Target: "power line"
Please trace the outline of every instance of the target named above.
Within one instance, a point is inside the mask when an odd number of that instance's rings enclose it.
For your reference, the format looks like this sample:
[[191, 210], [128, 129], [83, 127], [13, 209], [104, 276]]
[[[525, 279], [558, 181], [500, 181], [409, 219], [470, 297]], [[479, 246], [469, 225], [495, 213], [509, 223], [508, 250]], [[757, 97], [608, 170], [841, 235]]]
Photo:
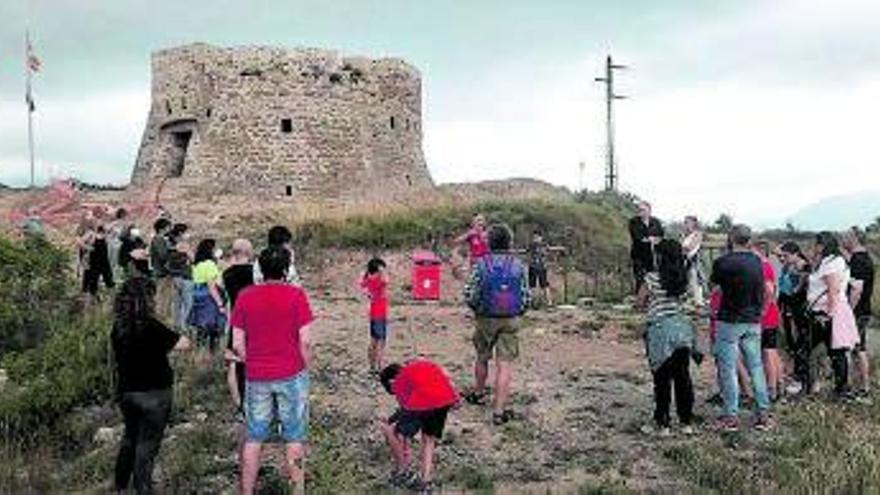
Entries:
[[624, 65], [614, 64], [611, 55], [606, 56], [605, 76], [595, 78], [595, 82], [601, 82], [605, 84], [606, 92], [606, 131], [607, 135], [606, 148], [606, 168], [605, 187], [606, 191], [617, 191], [618, 187], [618, 172], [615, 155], [613, 101], [619, 99], [625, 99], [626, 96], [616, 94], [614, 91], [614, 71], [628, 68]]

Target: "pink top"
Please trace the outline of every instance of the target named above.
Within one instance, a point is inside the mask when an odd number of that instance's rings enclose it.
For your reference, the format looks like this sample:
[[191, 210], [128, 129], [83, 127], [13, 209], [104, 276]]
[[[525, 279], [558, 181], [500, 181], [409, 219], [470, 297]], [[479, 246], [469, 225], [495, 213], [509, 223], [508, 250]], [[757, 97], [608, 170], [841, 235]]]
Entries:
[[771, 263], [767, 260], [762, 258], [762, 262], [764, 278], [765, 283], [772, 283], [774, 287], [774, 295], [769, 305], [767, 305], [761, 321], [762, 330], [771, 330], [778, 329], [780, 325], [780, 311], [775, 296], [777, 285], [777, 279], [775, 271]]
[[473, 228], [467, 233], [467, 240], [470, 251], [470, 258], [473, 263], [490, 253], [488, 241], [488, 234], [486, 230]]

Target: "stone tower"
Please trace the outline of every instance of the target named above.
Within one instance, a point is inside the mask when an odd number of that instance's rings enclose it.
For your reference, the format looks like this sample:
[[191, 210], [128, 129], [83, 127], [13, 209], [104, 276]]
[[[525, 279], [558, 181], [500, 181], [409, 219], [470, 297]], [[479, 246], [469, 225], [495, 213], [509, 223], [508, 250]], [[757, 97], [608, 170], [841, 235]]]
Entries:
[[315, 49], [284, 49], [264, 47], [220, 48], [204, 44], [195, 44], [155, 52], [152, 57], [152, 98], [150, 111], [132, 178], [133, 187], [165, 178], [167, 183], [210, 194], [238, 194], [251, 196], [307, 198], [315, 200], [361, 200], [402, 198], [433, 186], [422, 152], [421, 83], [418, 70], [401, 60], [384, 58], [341, 57], [334, 51]]

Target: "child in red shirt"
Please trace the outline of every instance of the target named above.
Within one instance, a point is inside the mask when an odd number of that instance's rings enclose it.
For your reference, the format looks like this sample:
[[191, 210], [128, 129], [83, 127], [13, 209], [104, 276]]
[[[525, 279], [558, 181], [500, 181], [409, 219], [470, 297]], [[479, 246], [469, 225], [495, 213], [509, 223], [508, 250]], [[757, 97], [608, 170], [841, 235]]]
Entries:
[[[380, 377], [381, 383], [387, 392], [394, 395], [398, 403], [398, 409], [382, 426], [382, 430], [388, 442], [395, 460], [395, 470], [391, 478], [392, 484], [397, 487], [413, 489], [421, 493], [429, 493], [433, 490], [434, 450], [437, 443], [442, 437], [449, 410], [459, 402], [459, 395], [445, 369], [429, 360], [419, 358], [402, 365], [394, 363], [382, 370]], [[409, 466], [411, 460], [410, 443], [420, 431], [422, 448], [420, 476], [414, 475]]]
[[471, 229], [459, 237], [454, 241], [458, 244], [468, 244], [470, 264], [474, 265], [482, 258], [489, 254], [488, 232], [486, 228], [486, 219], [482, 214], [476, 214], [473, 220]]
[[360, 283], [361, 289], [370, 300], [370, 306], [369, 315], [371, 340], [368, 349], [368, 358], [371, 370], [375, 373], [382, 369], [384, 361], [384, 353], [387, 337], [389, 304], [388, 289], [388, 279], [384, 272], [386, 264], [381, 258], [373, 258], [368, 262], [366, 271]]
[[782, 362], [778, 350], [778, 336], [781, 318], [777, 300], [778, 294], [777, 275], [773, 266], [762, 249], [756, 248], [755, 251], [761, 259], [765, 286], [765, 297], [764, 308], [761, 321], [763, 361], [767, 383], [768, 390], [771, 400], [776, 400], [782, 388]]

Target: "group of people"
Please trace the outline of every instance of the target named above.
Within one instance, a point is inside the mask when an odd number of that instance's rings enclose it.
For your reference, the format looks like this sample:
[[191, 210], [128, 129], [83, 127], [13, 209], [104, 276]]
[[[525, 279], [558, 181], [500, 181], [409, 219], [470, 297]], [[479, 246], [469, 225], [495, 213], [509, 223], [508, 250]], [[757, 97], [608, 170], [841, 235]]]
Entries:
[[[285, 445], [287, 474], [295, 488], [304, 488], [308, 432], [314, 313], [294, 267], [293, 234], [284, 225], [269, 229], [264, 248], [257, 257], [249, 240], [237, 239], [226, 257], [213, 239], [201, 239], [192, 255], [186, 227], [161, 217], [154, 222], [152, 239], [145, 243], [133, 227], [114, 227], [111, 231], [129, 231], [136, 242], [119, 239], [119, 265], [126, 257], [124, 281], [114, 300], [115, 318], [112, 335], [120, 406], [126, 423], [116, 467], [116, 486], [120, 491], [132, 484], [140, 494], [152, 491], [152, 466], [170, 415], [173, 377], [167, 353], [191, 349], [193, 340], [212, 353], [225, 335], [229, 392], [242, 420], [241, 493], [254, 493], [264, 443], [279, 440]], [[770, 405], [784, 393], [813, 393], [823, 368], [814, 358], [814, 349], [824, 343], [835, 375], [834, 396], [846, 401], [852, 397], [848, 362], [851, 355], [857, 362], [858, 392], [866, 395], [869, 387], [865, 341], [873, 282], [873, 265], [857, 230], [842, 235], [842, 249], [832, 233], [820, 233], [806, 255], [796, 243], [788, 242], [771, 251], [753, 239], [748, 227], [737, 225], [729, 231], [727, 252], [715, 261], [707, 278], [699, 267], [701, 235], [695, 218], [689, 218], [683, 240], [667, 238], [661, 223], [650, 215], [650, 206], [644, 203], [629, 228], [633, 236], [633, 263], [639, 304], [647, 313], [645, 344], [654, 382], [654, 432], [670, 436], [673, 395], [682, 433], [694, 434], [694, 391], [689, 366], [703, 359], [688, 299], [710, 310], [712, 348], [722, 406], [717, 426], [726, 431], [737, 429], [741, 393], [747, 390], [758, 410], [753, 425], [759, 429], [771, 428]], [[520, 354], [519, 337], [521, 318], [531, 305], [532, 291], [546, 284], [546, 265], [531, 251], [547, 247], [536, 235], [526, 263], [520, 261], [510, 228], [502, 224], [490, 225], [478, 214], [468, 232], [457, 240], [469, 248], [469, 274], [463, 296], [474, 317], [473, 345], [475, 356], [472, 386], [458, 388], [442, 365], [417, 355], [401, 363], [386, 363], [385, 346], [390, 334], [390, 281], [385, 260], [370, 258], [357, 285], [369, 301], [364, 327], [370, 329], [367, 363], [378, 384], [395, 397], [398, 409], [379, 425], [393, 456], [392, 485], [425, 493], [434, 491], [434, 451], [442, 438], [448, 414], [463, 403], [490, 407], [492, 424], [499, 426], [517, 418], [509, 406], [514, 365]], [[777, 350], [781, 336], [793, 364], [792, 379], [785, 383], [785, 365]], [[420, 434], [419, 468], [413, 468], [412, 443]], [[490, 363], [494, 360], [494, 385], [489, 388]], [[778, 257], [782, 268], [774, 268], [773, 256]]]
[[[694, 389], [689, 370], [689, 361], [703, 362], [694, 316], [701, 321], [708, 307], [709, 340], [717, 371], [718, 395], [709, 401], [722, 405], [716, 427], [726, 432], [739, 429], [738, 411], [744, 393], [755, 404], [754, 428], [761, 430], [772, 428], [771, 404], [784, 397], [800, 397], [818, 394], [820, 379], [828, 369], [816, 351], [823, 346], [833, 375], [832, 398], [842, 401], [869, 401], [870, 379], [866, 340], [870, 321], [875, 269], [861, 230], [855, 227], [837, 235], [827, 231], [817, 234], [807, 250], [789, 240], [770, 250], [769, 242], [756, 240], [746, 225], [734, 225], [727, 234], [726, 251], [712, 263], [710, 276], [703, 276], [700, 250], [702, 235], [695, 217], [685, 219], [682, 239], [668, 238], [660, 221], [652, 216], [649, 203], [639, 204], [639, 215], [630, 220], [631, 251], [638, 305], [647, 311], [645, 339], [648, 359], [654, 380], [655, 424], [644, 429], [665, 436], [671, 435], [670, 409], [673, 392], [682, 433], [693, 434]], [[856, 362], [855, 373], [850, 373], [850, 362]]]
[[[114, 301], [115, 320], [111, 337], [116, 366], [118, 400], [126, 424], [116, 464], [115, 485], [121, 491], [133, 486], [138, 493], [152, 493], [152, 470], [171, 411], [173, 376], [168, 353], [193, 349], [193, 342], [213, 351], [224, 332], [227, 337], [226, 361], [230, 395], [242, 421], [241, 493], [254, 493], [263, 443], [280, 439], [286, 448], [286, 471], [296, 491], [305, 485], [304, 464], [309, 417], [310, 369], [312, 361], [311, 329], [315, 318], [308, 295], [299, 282], [293, 262], [292, 231], [281, 225], [268, 230], [266, 246], [255, 259], [252, 243], [244, 239], [234, 240], [230, 255], [224, 256], [213, 239], [202, 239], [190, 255], [188, 230], [162, 216], [154, 222], [152, 239], [143, 241], [134, 227], [117, 228], [137, 240], [130, 249], [120, 248], [119, 261], [125, 261], [125, 275]], [[425, 493], [433, 491], [434, 451], [444, 432], [447, 415], [463, 401], [481, 406], [489, 400], [489, 361], [496, 360], [495, 384], [492, 393], [492, 422], [499, 426], [515, 418], [509, 406], [512, 365], [519, 355], [519, 318], [530, 305], [529, 272], [513, 251], [513, 232], [505, 225], [487, 226], [479, 215], [472, 228], [470, 274], [464, 298], [476, 316], [473, 342], [476, 353], [473, 388], [461, 393], [441, 365], [417, 355], [403, 363], [385, 364], [384, 347], [389, 334], [390, 282], [382, 258], [371, 258], [358, 285], [369, 300], [369, 333], [368, 364], [378, 383], [396, 398], [399, 409], [380, 425], [392, 452], [394, 463], [391, 484]], [[413, 470], [411, 448], [413, 438], [421, 434], [420, 468]]]

